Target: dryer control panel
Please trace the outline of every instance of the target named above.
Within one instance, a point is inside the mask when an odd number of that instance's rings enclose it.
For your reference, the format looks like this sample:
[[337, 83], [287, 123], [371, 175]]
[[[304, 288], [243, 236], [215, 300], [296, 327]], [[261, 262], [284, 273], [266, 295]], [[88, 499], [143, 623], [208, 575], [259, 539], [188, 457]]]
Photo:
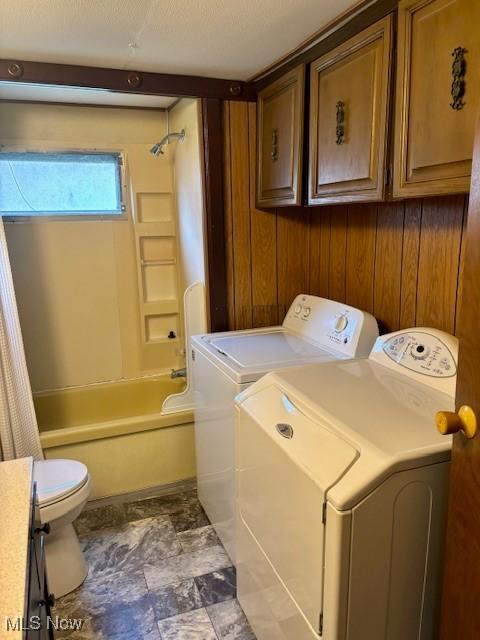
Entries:
[[[379, 337], [370, 355], [370, 359], [380, 363], [412, 377], [423, 377], [422, 382], [434, 387], [444, 388], [455, 384], [457, 370], [458, 352], [458, 340], [453, 336], [437, 330], [424, 328], [416, 328], [393, 333]], [[448, 379], [449, 383], [443, 383], [442, 380]]]
[[302, 294], [295, 298], [286, 315], [283, 326], [318, 345], [341, 353], [348, 357], [366, 357], [370, 352], [372, 346], [378, 335], [378, 326], [375, 319], [368, 313], [338, 302], [306, 294]]

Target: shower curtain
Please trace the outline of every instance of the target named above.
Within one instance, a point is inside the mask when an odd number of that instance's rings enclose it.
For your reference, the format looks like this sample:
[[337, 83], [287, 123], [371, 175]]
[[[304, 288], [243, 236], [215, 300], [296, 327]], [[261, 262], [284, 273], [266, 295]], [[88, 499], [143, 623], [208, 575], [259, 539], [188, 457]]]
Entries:
[[39, 459], [43, 457], [27, 368], [19, 320], [3, 222], [0, 217], [0, 460], [6, 460], [29, 456]]

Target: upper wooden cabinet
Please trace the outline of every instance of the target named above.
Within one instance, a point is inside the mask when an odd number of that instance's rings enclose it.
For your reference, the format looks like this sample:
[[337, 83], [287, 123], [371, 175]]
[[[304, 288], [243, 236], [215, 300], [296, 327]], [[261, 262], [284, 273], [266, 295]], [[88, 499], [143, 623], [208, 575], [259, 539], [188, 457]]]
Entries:
[[395, 139], [394, 196], [399, 197], [465, 192], [469, 191], [475, 119], [479, 103], [480, 83], [480, 0], [401, 0], [399, 7], [399, 23]]
[[311, 64], [310, 108], [309, 204], [382, 200], [384, 193], [387, 130], [388, 126], [391, 37], [391, 19], [389, 15]]
[[301, 65], [267, 87], [259, 93], [257, 107], [257, 206], [262, 207], [275, 207], [301, 204], [304, 103], [305, 66]]

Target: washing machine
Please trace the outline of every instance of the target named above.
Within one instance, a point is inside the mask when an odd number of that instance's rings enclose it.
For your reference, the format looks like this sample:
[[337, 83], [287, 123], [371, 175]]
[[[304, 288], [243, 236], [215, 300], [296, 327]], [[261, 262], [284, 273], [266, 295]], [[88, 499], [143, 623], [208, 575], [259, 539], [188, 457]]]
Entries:
[[438, 637], [439, 603], [451, 446], [451, 437], [441, 436], [435, 428], [435, 413], [440, 410], [454, 410], [458, 346], [455, 337], [432, 329], [416, 328], [379, 337], [369, 358], [304, 366], [268, 374], [237, 397], [236, 443], [237, 451], [237, 558], [238, 598], [259, 640], [379, 640], [434, 640]]
[[233, 562], [235, 562], [235, 531], [234, 526], [235, 504], [234, 438], [234, 397], [269, 371], [312, 362], [322, 362], [368, 356], [378, 334], [377, 321], [369, 314], [340, 303], [308, 295], [300, 295], [295, 298], [281, 326], [250, 330], [193, 336], [191, 340], [195, 415], [196, 461], [199, 499]]

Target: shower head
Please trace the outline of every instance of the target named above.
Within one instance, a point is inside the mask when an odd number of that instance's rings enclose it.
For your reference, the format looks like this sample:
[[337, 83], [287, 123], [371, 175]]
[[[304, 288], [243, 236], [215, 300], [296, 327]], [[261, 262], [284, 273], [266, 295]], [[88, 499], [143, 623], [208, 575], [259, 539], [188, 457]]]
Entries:
[[164, 146], [169, 142], [171, 138], [175, 138], [182, 141], [185, 137], [185, 129], [183, 129], [179, 132], [173, 132], [166, 135], [150, 149], [150, 153], [156, 157], [164, 154]]

